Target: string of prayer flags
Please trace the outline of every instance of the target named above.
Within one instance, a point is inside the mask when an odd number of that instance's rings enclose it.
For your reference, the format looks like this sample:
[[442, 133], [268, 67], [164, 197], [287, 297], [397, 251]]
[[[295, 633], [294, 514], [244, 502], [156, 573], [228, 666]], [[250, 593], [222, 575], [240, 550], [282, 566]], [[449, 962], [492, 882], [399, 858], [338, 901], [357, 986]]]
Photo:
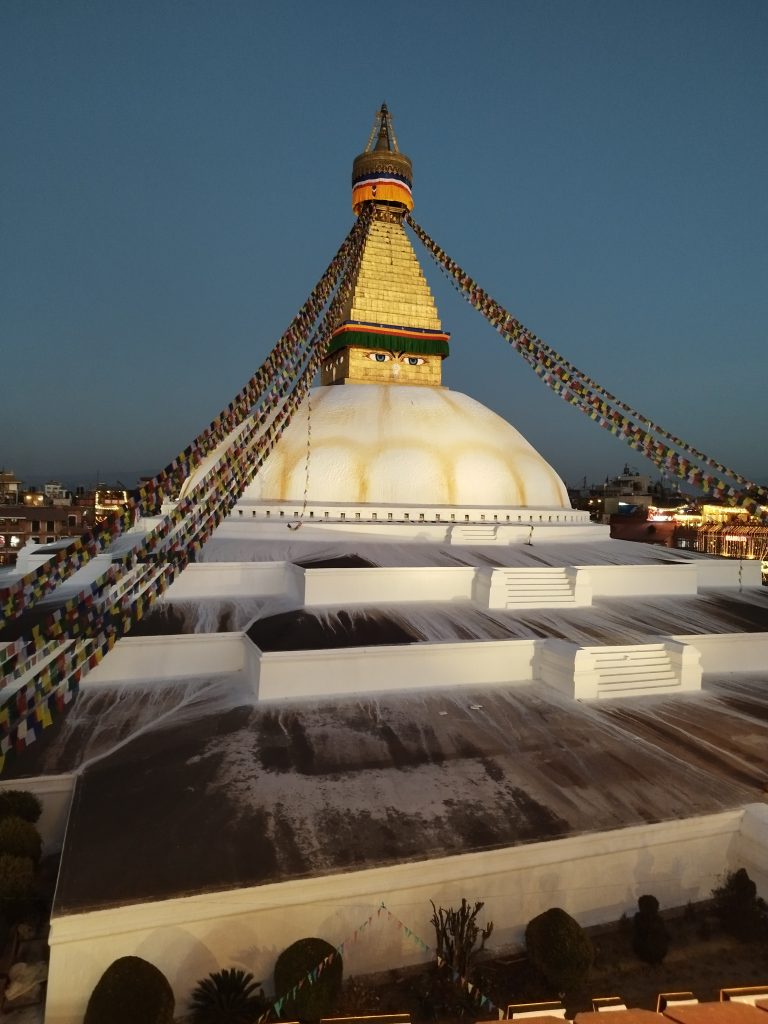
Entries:
[[[659, 426], [618, 399], [551, 348], [496, 302], [454, 261], [431, 238], [407, 213], [406, 221], [459, 293], [488, 320], [529, 364], [540, 378], [563, 399], [652, 461], [662, 470], [696, 485], [713, 490], [716, 495], [747, 509], [763, 520], [768, 520], [768, 511], [764, 506], [768, 496], [768, 490], [728, 468]], [[679, 449], [716, 472], [710, 475], [674, 449]], [[728, 478], [749, 492], [738, 491], [723, 478]]]

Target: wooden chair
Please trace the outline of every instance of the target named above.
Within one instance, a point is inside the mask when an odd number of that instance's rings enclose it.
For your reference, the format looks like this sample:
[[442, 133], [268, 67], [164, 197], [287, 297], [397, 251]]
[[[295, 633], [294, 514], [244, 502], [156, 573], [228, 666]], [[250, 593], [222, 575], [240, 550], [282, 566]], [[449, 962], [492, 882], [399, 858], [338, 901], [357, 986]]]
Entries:
[[758, 1000], [764, 1000], [768, 999], [768, 984], [765, 985], [755, 986], [725, 988], [720, 990], [720, 1001], [728, 1001], [746, 1003], [754, 1006]]
[[607, 996], [605, 997], [594, 997], [592, 1001], [593, 1011], [618, 1011], [627, 1009], [626, 1005], [619, 996]]
[[658, 993], [656, 1012], [661, 1014], [668, 1006], [689, 1005], [696, 1004], [700, 1001], [689, 991], [681, 991], [677, 992]]
[[321, 1018], [320, 1024], [411, 1024], [410, 1012], [403, 1013], [379, 1014]]
[[556, 1017], [561, 1019], [565, 1017], [565, 1008], [559, 1000], [530, 1003], [508, 1004], [506, 1013], [507, 1019], [516, 1020], [542, 1016]]

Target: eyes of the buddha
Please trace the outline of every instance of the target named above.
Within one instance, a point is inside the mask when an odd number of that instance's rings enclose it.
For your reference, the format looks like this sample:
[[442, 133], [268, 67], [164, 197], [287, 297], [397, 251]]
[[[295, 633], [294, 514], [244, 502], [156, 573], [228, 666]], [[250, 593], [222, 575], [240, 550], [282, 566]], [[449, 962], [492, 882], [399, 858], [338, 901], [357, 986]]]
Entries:
[[405, 362], [409, 365], [414, 366], [422, 365], [425, 361], [422, 357], [412, 356], [403, 357], [402, 354], [395, 355], [394, 353], [384, 352], [369, 352], [367, 357], [373, 361], [381, 363], [398, 360]]

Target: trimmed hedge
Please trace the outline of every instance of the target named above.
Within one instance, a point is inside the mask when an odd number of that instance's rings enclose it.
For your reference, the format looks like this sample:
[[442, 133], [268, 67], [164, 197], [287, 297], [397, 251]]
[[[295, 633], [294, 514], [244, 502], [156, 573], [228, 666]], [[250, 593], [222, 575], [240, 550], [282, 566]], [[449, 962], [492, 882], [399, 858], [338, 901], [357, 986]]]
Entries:
[[16, 790], [0, 790], [0, 819], [11, 817], [19, 817], [30, 823], [35, 824], [39, 819], [42, 813], [42, 805], [39, 799], [31, 792]]
[[11, 854], [20, 857], [29, 857], [35, 864], [39, 863], [42, 849], [42, 839], [35, 825], [17, 815], [0, 819], [0, 853]]
[[551, 908], [530, 921], [526, 928], [525, 935], [527, 949], [530, 960], [556, 992], [566, 992], [580, 985], [588, 976], [594, 957], [591, 941], [578, 923], [561, 908]]
[[35, 866], [33, 860], [29, 857], [16, 855], [9, 853], [0, 853], [0, 899], [17, 899], [30, 896], [34, 890], [35, 878]]
[[343, 963], [341, 955], [327, 941], [317, 938], [305, 938], [294, 943], [281, 953], [275, 965], [274, 976], [277, 997], [285, 997], [299, 982], [303, 980], [329, 956], [333, 955], [320, 974], [311, 982], [307, 981], [292, 999], [285, 999], [281, 1016], [309, 1022], [317, 1021], [333, 1012], [342, 987]]
[[669, 937], [665, 922], [659, 914], [659, 902], [653, 895], [642, 895], [638, 901], [638, 912], [634, 915], [633, 924], [633, 950], [638, 957], [645, 962], [654, 965], [661, 964], [666, 956], [669, 944]]
[[175, 1000], [169, 983], [161, 971], [151, 963], [137, 956], [126, 956], [115, 961], [107, 968], [91, 994], [84, 1019], [84, 1024], [173, 1024]]

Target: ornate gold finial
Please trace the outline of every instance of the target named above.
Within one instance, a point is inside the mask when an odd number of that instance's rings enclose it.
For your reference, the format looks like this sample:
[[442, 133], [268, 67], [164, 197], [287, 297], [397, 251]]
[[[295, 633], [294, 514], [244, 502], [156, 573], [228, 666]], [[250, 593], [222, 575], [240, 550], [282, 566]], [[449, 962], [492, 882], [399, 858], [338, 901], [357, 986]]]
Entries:
[[399, 151], [391, 116], [385, 102], [376, 115], [366, 148], [353, 162], [352, 183], [353, 189], [352, 204], [354, 212], [358, 215], [365, 202], [372, 201], [379, 205], [390, 206], [402, 213], [413, 208], [412, 189], [413, 176], [411, 160]]

